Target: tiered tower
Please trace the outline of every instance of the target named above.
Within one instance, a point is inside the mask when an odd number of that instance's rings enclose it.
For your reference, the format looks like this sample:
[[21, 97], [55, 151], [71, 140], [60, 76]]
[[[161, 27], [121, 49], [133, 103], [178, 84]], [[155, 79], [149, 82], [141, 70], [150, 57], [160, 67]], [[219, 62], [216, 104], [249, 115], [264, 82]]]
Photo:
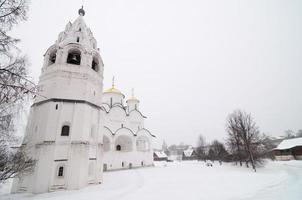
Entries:
[[101, 108], [103, 81], [103, 63], [97, 47], [97, 43], [90, 30], [86, 25], [83, 19], [85, 12], [82, 7], [79, 11], [79, 17], [72, 23], [68, 23], [64, 31], [59, 34], [58, 39], [55, 44], [48, 48], [44, 56], [44, 62], [38, 86], [38, 94], [31, 108], [30, 114], [23, 143], [23, 146], [29, 150], [29, 155], [37, 161], [36, 165], [32, 174], [15, 180], [13, 185], [12, 192], [24, 191], [36, 193], [40, 193], [60, 189], [78, 189], [89, 184], [96, 184], [102, 182], [102, 140], [103, 136], [100, 130], [103, 125]]

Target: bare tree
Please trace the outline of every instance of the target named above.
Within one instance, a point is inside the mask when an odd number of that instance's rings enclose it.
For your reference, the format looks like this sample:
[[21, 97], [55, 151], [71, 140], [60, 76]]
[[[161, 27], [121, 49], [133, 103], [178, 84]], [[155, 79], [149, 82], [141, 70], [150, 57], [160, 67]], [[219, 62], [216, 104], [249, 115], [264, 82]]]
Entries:
[[297, 131], [296, 136], [297, 137], [302, 137], [302, 129], [301, 129]]
[[295, 138], [295, 134], [294, 131], [293, 131], [289, 129], [290, 130], [286, 130], [284, 133], [284, 138], [286, 139], [290, 139]]
[[15, 120], [17, 115], [20, 111], [25, 99], [30, 95], [35, 95], [35, 85], [29, 78], [26, 66], [28, 65], [25, 57], [19, 55], [20, 50], [16, 47], [16, 43], [20, 40], [11, 37], [7, 34], [19, 21], [26, 20], [26, 16], [28, 5], [27, 1], [23, 0], [0, 0], [0, 183], [10, 178], [16, 177], [31, 170], [35, 162], [26, 156], [25, 147], [14, 149], [10, 148], [17, 144], [18, 138], [15, 136], [16, 126]]
[[245, 156], [244, 153], [243, 144], [239, 134], [235, 125], [236, 123], [234, 119], [230, 117], [228, 117], [227, 122], [227, 133], [228, 131], [227, 146], [228, 146], [232, 156], [232, 160], [236, 162], [236, 166], [238, 161], [241, 167]]
[[246, 163], [248, 167], [248, 162], [250, 162], [255, 172], [256, 170], [256, 160], [261, 158], [256, 156], [260, 146], [262, 143], [258, 128], [253, 120], [253, 119], [250, 114], [244, 112], [239, 110], [237, 110], [228, 116], [227, 123], [227, 130], [232, 132], [232, 136], [235, 136], [239, 138], [246, 154], [248, 159]]
[[212, 153], [213, 158], [211, 158], [211, 160], [226, 161], [228, 154], [228, 153], [225, 148], [224, 144], [218, 141], [219, 140], [215, 140], [211, 143], [210, 147], [210, 151], [211, 149], [213, 154]]
[[203, 135], [200, 134], [198, 137], [196, 151], [197, 156], [198, 160], [202, 160], [206, 159], [206, 141]]

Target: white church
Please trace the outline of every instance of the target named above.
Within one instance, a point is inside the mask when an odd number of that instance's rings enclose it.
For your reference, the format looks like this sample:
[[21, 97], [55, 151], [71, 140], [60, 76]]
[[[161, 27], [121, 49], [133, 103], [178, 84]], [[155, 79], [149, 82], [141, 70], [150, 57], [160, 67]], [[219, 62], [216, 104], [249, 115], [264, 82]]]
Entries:
[[44, 62], [38, 84], [38, 93], [31, 108], [22, 147], [28, 150], [28, 155], [38, 161], [32, 173], [14, 180], [11, 192], [24, 192], [41, 193], [64, 189], [70, 190], [84, 187], [90, 184], [98, 184], [103, 182], [102, 175], [104, 171], [135, 168], [153, 165], [153, 155], [152, 140], [154, 136], [144, 126], [145, 117], [139, 110], [139, 100], [132, 95], [125, 103], [125, 95], [115, 87], [113, 82], [111, 88], [103, 92], [103, 77], [104, 65], [98, 49], [96, 40], [91, 31], [86, 25], [83, 19], [85, 11], [81, 8], [77, 19], [72, 23], [67, 24], [64, 31], [60, 33], [55, 44], [48, 48], [44, 56]]

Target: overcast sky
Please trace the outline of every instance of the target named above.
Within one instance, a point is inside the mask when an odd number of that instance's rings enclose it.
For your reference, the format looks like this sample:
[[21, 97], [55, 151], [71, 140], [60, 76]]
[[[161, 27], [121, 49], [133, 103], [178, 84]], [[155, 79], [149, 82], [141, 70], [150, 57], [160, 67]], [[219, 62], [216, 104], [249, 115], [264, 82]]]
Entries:
[[[235, 109], [242, 109], [251, 113], [262, 132], [277, 136], [283, 134], [284, 130], [291, 129], [295, 131], [302, 128], [302, 0], [283, 0], [144, 0], [85, 0], [84, 7], [86, 14], [84, 18], [98, 42], [98, 46], [105, 65], [104, 74], [104, 88], [110, 87], [112, 76], [115, 75], [116, 87], [129, 96], [134, 86], [135, 94], [141, 101], [140, 109], [148, 117], [145, 124], [147, 129], [157, 136], [159, 141], [164, 138], [168, 144], [182, 142], [195, 145], [197, 136], [202, 133], [208, 141], [215, 139], [223, 140], [226, 136], [225, 123], [227, 115]], [[24, 54], [28, 56], [31, 63], [29, 70], [34, 79], [38, 80], [43, 61], [43, 55], [48, 47], [54, 43], [59, 33], [63, 31], [68, 21], [74, 21], [78, 16], [77, 12], [83, 0], [31, 0], [28, 21], [21, 23], [14, 29], [13, 34], [22, 40], [19, 46]]]

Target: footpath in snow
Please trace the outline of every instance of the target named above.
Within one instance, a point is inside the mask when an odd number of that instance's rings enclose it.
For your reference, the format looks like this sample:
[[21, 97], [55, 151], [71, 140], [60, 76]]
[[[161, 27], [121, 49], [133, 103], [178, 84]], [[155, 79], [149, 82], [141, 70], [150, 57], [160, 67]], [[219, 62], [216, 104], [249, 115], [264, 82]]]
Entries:
[[104, 183], [100, 185], [92, 185], [80, 190], [72, 191], [62, 191], [36, 195], [30, 194], [9, 194], [7, 185], [1, 189], [0, 199], [36, 199], [59, 200], [67, 199], [80, 200], [88, 199], [92, 200], [96, 199], [103, 200], [162, 200], [166, 199], [181, 200], [249, 200], [253, 199], [258, 200], [302, 200], [302, 161], [272, 162], [268, 162], [265, 167], [258, 169], [257, 173], [244, 167], [240, 167], [225, 163], [221, 166], [215, 162], [213, 167], [206, 167], [204, 162], [183, 161], [183, 162], [168, 163], [158, 162], [155, 167], [127, 170], [104, 173]]

